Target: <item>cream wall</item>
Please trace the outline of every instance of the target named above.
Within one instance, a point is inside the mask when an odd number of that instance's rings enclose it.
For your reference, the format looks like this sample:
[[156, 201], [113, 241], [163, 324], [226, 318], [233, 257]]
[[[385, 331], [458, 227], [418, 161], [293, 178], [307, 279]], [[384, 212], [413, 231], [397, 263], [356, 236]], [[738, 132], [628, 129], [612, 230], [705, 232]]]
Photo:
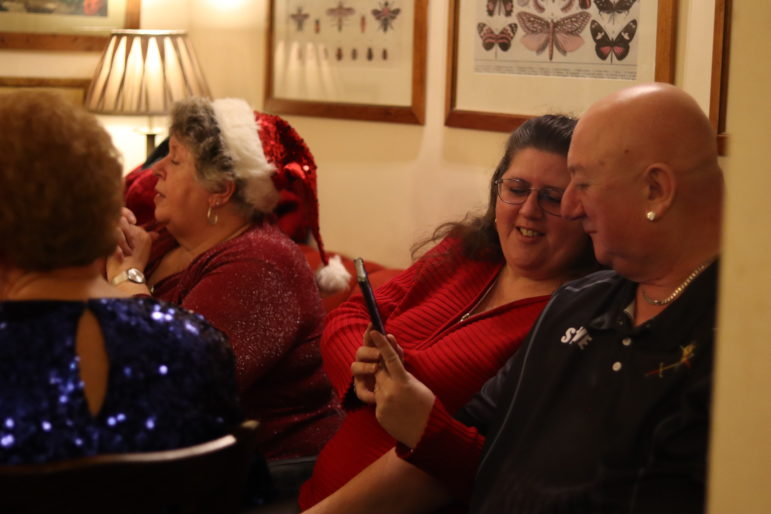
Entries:
[[[319, 164], [319, 191], [322, 234], [327, 247], [351, 255], [362, 255], [391, 266], [406, 266], [410, 262], [409, 247], [441, 222], [461, 217], [468, 211], [484, 207], [487, 180], [500, 155], [506, 134], [448, 128], [443, 125], [448, 2], [436, 0], [429, 2], [429, 28], [426, 124], [421, 126], [323, 119], [293, 116], [287, 117], [309, 144]], [[241, 96], [261, 110], [265, 78], [264, 64], [267, 0], [142, 0], [141, 27], [155, 29], [188, 29], [214, 96]], [[701, 30], [712, 25], [711, 0], [681, 0], [676, 82], [694, 94], [706, 109], [708, 104], [709, 53], [702, 50], [711, 46], [711, 30]], [[52, 52], [0, 52], [0, 68], [6, 76], [90, 77], [99, 55]], [[129, 170], [144, 159], [144, 138], [134, 130], [147, 125], [147, 119], [127, 117], [101, 117], [124, 156], [124, 169]], [[165, 125], [165, 120], [155, 120], [156, 125]]]
[[771, 21], [771, 1], [734, 0], [730, 64], [727, 128], [730, 138], [729, 154], [724, 163], [727, 190], [724, 226], [724, 254], [721, 264], [721, 291], [715, 397], [714, 401], [709, 511], [714, 514], [733, 513], [758, 514], [771, 512], [771, 311], [771, 205], [769, 201], [771, 174], [769, 155], [771, 108], [771, 71], [768, 66], [771, 44], [767, 36]]
[[[432, 229], [442, 222], [462, 217], [469, 210], [484, 208], [488, 178], [501, 155], [506, 134], [444, 127], [444, 102], [447, 36], [448, 1], [430, 1], [429, 6], [429, 24], [426, 126], [416, 126], [320, 119], [292, 116], [288, 118], [308, 142], [315, 154], [319, 165], [322, 234], [328, 247], [353, 255], [363, 255], [390, 265], [405, 266], [410, 262], [409, 249], [411, 244], [429, 234]], [[681, 1], [676, 81], [695, 94], [706, 111], [709, 99], [709, 57], [702, 49], [711, 47], [712, 10], [704, 5], [713, 3], [707, 0]]]

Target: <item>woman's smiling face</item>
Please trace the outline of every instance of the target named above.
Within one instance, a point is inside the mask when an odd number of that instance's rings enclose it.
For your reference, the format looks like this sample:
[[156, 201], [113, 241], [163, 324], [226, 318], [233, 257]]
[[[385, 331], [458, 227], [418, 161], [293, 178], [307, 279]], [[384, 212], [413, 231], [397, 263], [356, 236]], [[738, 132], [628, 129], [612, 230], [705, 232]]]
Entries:
[[515, 155], [507, 171], [502, 174], [501, 179], [519, 179], [527, 183], [533, 189], [521, 205], [506, 204], [498, 196], [496, 204], [496, 226], [503, 254], [508, 266], [521, 275], [536, 279], [551, 279], [569, 275], [573, 265], [587, 249], [589, 241], [580, 224], [545, 212], [539, 204], [539, 191], [544, 188], [564, 190], [570, 181], [566, 157], [555, 153], [546, 152], [532, 148], [524, 148]]

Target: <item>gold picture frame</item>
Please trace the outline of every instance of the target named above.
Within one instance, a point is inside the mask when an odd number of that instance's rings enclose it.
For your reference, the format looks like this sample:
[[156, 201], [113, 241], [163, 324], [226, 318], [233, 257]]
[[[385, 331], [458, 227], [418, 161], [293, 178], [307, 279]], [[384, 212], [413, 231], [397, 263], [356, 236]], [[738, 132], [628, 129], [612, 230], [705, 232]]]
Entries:
[[64, 96], [75, 104], [82, 106], [84, 103], [85, 96], [91, 81], [90, 79], [80, 79], [76, 78], [72, 79], [54, 78], [10, 77], [0, 77], [0, 94], [24, 90], [47, 91], [55, 92]]
[[715, 0], [715, 10], [713, 40], [710, 110], [709, 116], [717, 135], [718, 153], [725, 156], [727, 151], [728, 136], [726, 132], [726, 112], [729, 60], [729, 50], [731, 21], [732, 0]]
[[[460, 69], [458, 60], [461, 52], [460, 43], [460, 25], [463, 3], [463, 14], [468, 15], [469, 3], [458, 0], [450, 0], [445, 107], [445, 126], [503, 132], [510, 132], [535, 114], [512, 110], [507, 111], [498, 109], [482, 110], [464, 108], [463, 92], [458, 87]], [[656, 27], [650, 32], [655, 35], [655, 42], [649, 42], [650, 53], [645, 56], [655, 68], [655, 80], [662, 82], [673, 82], [675, 65], [674, 59], [676, 38], [678, 0], [658, 0], [655, 13]], [[509, 83], [510, 94], [515, 95], [527, 83], [528, 77], [511, 76], [500, 79]], [[554, 81], [564, 81], [565, 90], [570, 90], [577, 83], [585, 90], [589, 81], [569, 77], [561, 78], [549, 77]], [[540, 94], [539, 98], [546, 105], [549, 101], [548, 94]], [[472, 93], [484, 95], [483, 87], [473, 89]], [[581, 106], [576, 99], [575, 111], [579, 111]], [[585, 103], [590, 103], [596, 98], [588, 98]]]
[[[280, 52], [298, 42], [292, 39], [292, 31], [283, 29], [291, 15], [286, 12], [293, 7], [285, 0], [269, 0], [269, 24], [266, 61], [267, 65], [264, 107], [266, 111], [280, 114], [417, 124], [423, 124], [425, 116], [427, 29], [428, 0], [394, 0], [378, 2], [381, 14], [386, 9], [398, 9], [402, 19], [412, 18], [411, 31], [411, 45], [403, 52], [404, 58], [396, 64], [398, 78], [369, 82], [367, 87], [357, 89], [373, 93], [371, 99], [361, 98], [354, 102], [345, 97], [328, 99], [281, 90], [281, 79], [285, 62], [276, 57], [288, 54]], [[342, 0], [336, 9], [352, 9], [357, 6], [356, 21], [351, 20], [348, 32], [371, 30], [377, 31], [380, 24], [385, 23], [382, 18], [376, 20], [372, 3], [359, 0]], [[354, 83], [356, 77], [367, 77], [373, 69], [364, 62], [369, 58], [362, 47], [359, 57], [360, 66], [350, 65], [347, 74], [336, 72], [334, 66], [328, 65], [324, 68], [325, 77], [348, 91], [357, 90]], [[403, 101], [393, 102], [377, 102], [374, 97], [386, 93], [389, 87], [408, 89]], [[309, 26], [315, 26], [316, 33], [329, 30], [330, 20], [324, 19], [323, 14], [307, 21]], [[354, 40], [343, 31], [341, 24], [339, 37], [340, 45], [337, 50], [339, 59], [343, 45], [350, 51]], [[312, 38], [305, 36], [306, 46], [321, 55], [321, 45], [312, 42]], [[328, 58], [327, 52], [336, 52], [325, 47], [323, 55]], [[388, 28], [380, 25], [385, 33]]]
[[[77, 51], [98, 52], [103, 50], [107, 43], [109, 38], [108, 34], [95, 35], [76, 33], [56, 33], [54, 26], [50, 32], [12, 32], [8, 31], [0, 32], [0, 49], [13, 50]], [[125, 0], [125, 12], [121, 26], [110, 27], [114, 29], [138, 29], [140, 25], [141, 0]], [[109, 2], [114, 0], [105, 0]]]

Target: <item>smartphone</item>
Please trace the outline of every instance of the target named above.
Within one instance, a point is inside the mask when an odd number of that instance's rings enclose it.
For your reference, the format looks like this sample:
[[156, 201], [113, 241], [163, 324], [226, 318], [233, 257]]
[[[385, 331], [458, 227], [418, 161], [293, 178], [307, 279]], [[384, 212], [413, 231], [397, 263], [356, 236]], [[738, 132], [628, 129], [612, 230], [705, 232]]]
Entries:
[[386, 334], [371, 285], [362, 259], [360, 257], [353, 260], [354, 262], [358, 284], [365, 300], [373, 328], [382, 334]]

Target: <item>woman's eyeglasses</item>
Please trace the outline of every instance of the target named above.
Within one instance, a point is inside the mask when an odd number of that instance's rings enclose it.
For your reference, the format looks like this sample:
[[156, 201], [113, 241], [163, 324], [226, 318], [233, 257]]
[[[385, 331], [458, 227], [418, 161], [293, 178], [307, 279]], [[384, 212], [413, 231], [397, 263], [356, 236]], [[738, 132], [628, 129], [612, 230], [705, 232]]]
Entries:
[[556, 216], [561, 216], [560, 207], [561, 201], [564, 191], [561, 189], [552, 187], [534, 188], [527, 181], [517, 178], [499, 179], [494, 182], [499, 199], [505, 203], [513, 205], [521, 205], [526, 201], [531, 192], [536, 192], [538, 199], [538, 204], [544, 212]]

